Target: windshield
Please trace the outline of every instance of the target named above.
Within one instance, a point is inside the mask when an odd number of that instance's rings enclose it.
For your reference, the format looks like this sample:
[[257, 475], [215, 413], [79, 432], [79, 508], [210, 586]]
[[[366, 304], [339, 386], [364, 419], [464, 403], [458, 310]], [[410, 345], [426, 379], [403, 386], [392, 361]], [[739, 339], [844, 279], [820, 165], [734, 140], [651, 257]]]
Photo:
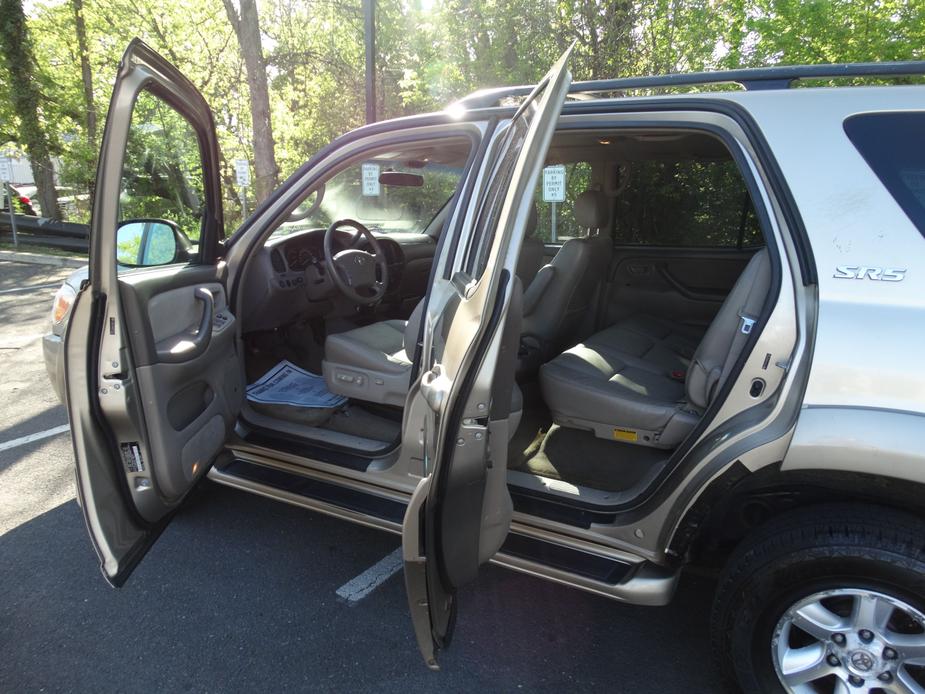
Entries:
[[454, 194], [462, 176], [468, 149], [466, 141], [466, 152], [461, 151], [455, 142], [445, 149], [433, 148], [383, 153], [352, 164], [341, 170], [325, 182], [323, 188], [310, 194], [287, 220], [272, 235], [282, 236], [306, 229], [327, 227], [336, 220], [351, 219], [361, 222], [371, 230], [382, 233], [422, 233]]

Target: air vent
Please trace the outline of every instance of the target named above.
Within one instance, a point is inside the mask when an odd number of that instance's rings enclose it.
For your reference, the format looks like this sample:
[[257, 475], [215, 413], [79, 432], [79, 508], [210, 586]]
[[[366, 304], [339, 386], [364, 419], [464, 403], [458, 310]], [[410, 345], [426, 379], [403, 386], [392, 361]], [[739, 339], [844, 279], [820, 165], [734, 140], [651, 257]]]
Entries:
[[275, 249], [271, 252], [271, 264], [275, 272], [282, 273], [286, 271], [286, 265], [283, 257], [279, 250]]

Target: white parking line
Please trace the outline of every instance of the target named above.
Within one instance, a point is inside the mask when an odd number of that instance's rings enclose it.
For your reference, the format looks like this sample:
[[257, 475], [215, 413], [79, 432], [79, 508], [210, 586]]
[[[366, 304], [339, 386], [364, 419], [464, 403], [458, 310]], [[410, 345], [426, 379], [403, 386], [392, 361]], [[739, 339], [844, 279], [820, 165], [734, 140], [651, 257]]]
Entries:
[[8, 289], [0, 290], [0, 294], [4, 294], [18, 292], [22, 292], [34, 290], [56, 288], [60, 286], [61, 282], [47, 284], [27, 286]]
[[32, 434], [15, 439], [6, 442], [0, 443], [0, 452], [4, 451], [36, 441], [55, 436], [70, 430], [69, 424], [65, 424], [40, 432]]
[[351, 604], [355, 604], [364, 598], [402, 568], [403, 564], [401, 548], [400, 547], [365, 571], [337, 589], [336, 594]]

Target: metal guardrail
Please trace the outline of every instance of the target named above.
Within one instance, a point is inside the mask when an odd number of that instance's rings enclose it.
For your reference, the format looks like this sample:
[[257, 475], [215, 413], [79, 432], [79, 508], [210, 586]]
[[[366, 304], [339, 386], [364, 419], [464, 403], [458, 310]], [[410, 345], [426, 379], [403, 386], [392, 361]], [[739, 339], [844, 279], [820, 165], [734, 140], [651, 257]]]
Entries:
[[[84, 254], [88, 253], [89, 245], [89, 226], [27, 215], [15, 215], [19, 243], [34, 246], [41, 246]], [[4, 211], [0, 216], [0, 241], [7, 243], [12, 243], [12, 229], [9, 214]]]

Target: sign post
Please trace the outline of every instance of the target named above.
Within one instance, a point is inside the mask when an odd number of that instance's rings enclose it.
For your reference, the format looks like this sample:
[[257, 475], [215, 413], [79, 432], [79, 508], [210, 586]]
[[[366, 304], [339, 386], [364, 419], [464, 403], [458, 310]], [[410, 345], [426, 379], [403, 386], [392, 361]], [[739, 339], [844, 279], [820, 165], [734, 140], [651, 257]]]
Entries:
[[235, 159], [234, 164], [237, 185], [242, 208], [242, 214], [245, 219], [247, 216], [247, 189], [250, 184], [250, 173], [248, 160], [244, 159]]
[[565, 201], [565, 187], [566, 170], [564, 165], [554, 165], [543, 168], [543, 201], [551, 203], [551, 243], [557, 243], [557, 221], [556, 216], [557, 204]]
[[9, 207], [9, 211], [13, 242], [14, 248], [18, 248], [18, 240], [17, 225], [14, 204], [14, 192], [10, 184], [12, 177], [12, 162], [7, 156], [0, 159], [0, 180], [3, 184], [6, 194]]

